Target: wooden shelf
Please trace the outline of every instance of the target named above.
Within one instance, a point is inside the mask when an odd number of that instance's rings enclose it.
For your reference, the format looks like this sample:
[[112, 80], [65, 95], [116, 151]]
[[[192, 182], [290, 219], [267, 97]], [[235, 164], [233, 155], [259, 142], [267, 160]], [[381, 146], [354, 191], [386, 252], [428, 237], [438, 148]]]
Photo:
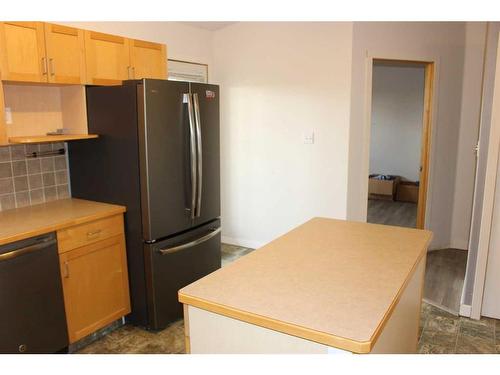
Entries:
[[98, 138], [98, 135], [94, 134], [63, 134], [61, 135], [49, 135], [27, 136], [9, 137], [8, 139], [9, 143], [14, 144], [24, 144], [37, 143], [58, 142], [62, 142], [76, 140], [82, 140], [89, 139]]

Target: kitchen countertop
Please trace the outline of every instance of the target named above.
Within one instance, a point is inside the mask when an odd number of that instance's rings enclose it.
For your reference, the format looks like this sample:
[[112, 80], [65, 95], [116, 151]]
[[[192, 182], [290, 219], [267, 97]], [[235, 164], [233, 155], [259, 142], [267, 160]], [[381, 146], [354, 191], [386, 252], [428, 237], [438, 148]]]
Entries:
[[260, 326], [353, 352], [366, 353], [371, 350], [418, 264], [426, 252], [432, 236], [430, 231], [321, 218], [314, 218], [261, 248], [243, 257], [231, 264], [179, 290], [179, 300], [183, 303]]
[[0, 211], [0, 245], [1, 245], [46, 233], [59, 230], [64, 228], [82, 223], [125, 212], [126, 208], [123, 206], [70, 198], [50, 202], [21, 208]]

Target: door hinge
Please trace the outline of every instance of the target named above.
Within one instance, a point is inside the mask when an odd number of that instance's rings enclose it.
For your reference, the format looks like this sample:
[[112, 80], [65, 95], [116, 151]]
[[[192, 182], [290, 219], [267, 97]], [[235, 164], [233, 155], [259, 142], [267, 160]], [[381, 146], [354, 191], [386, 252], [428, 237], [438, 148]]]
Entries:
[[478, 156], [480, 147], [479, 142], [474, 146], [473, 151], [475, 153], [476, 157]]

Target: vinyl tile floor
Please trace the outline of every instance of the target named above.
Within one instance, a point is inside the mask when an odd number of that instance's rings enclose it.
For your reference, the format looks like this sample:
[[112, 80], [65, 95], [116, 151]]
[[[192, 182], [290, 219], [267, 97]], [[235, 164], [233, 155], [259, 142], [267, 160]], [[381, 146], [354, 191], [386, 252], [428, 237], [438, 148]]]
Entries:
[[[478, 353], [500, 354], [500, 320], [484, 318], [478, 321], [456, 316], [438, 308], [423, 302], [420, 322], [418, 352], [423, 354]], [[150, 332], [127, 324], [109, 329], [104, 336], [88, 344], [75, 353], [79, 354], [180, 354], [185, 352], [184, 341], [184, 329], [183, 320], [179, 319], [160, 332]], [[251, 249], [222, 244], [222, 262], [223, 266], [252, 251]]]

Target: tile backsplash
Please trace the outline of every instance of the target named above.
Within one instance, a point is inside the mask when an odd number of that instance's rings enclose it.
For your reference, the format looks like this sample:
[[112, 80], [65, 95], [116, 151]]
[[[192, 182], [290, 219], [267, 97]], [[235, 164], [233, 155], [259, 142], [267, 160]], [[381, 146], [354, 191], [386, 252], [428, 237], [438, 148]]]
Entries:
[[[67, 156], [67, 148], [65, 143], [45, 143], [43, 144], [35, 144], [4, 146], [0, 147], [0, 211], [15, 208], [42, 203], [59, 199], [71, 197], [69, 178], [69, 172]], [[35, 152], [56, 150], [66, 148], [66, 155], [49, 156], [27, 157], [26, 155]]]

